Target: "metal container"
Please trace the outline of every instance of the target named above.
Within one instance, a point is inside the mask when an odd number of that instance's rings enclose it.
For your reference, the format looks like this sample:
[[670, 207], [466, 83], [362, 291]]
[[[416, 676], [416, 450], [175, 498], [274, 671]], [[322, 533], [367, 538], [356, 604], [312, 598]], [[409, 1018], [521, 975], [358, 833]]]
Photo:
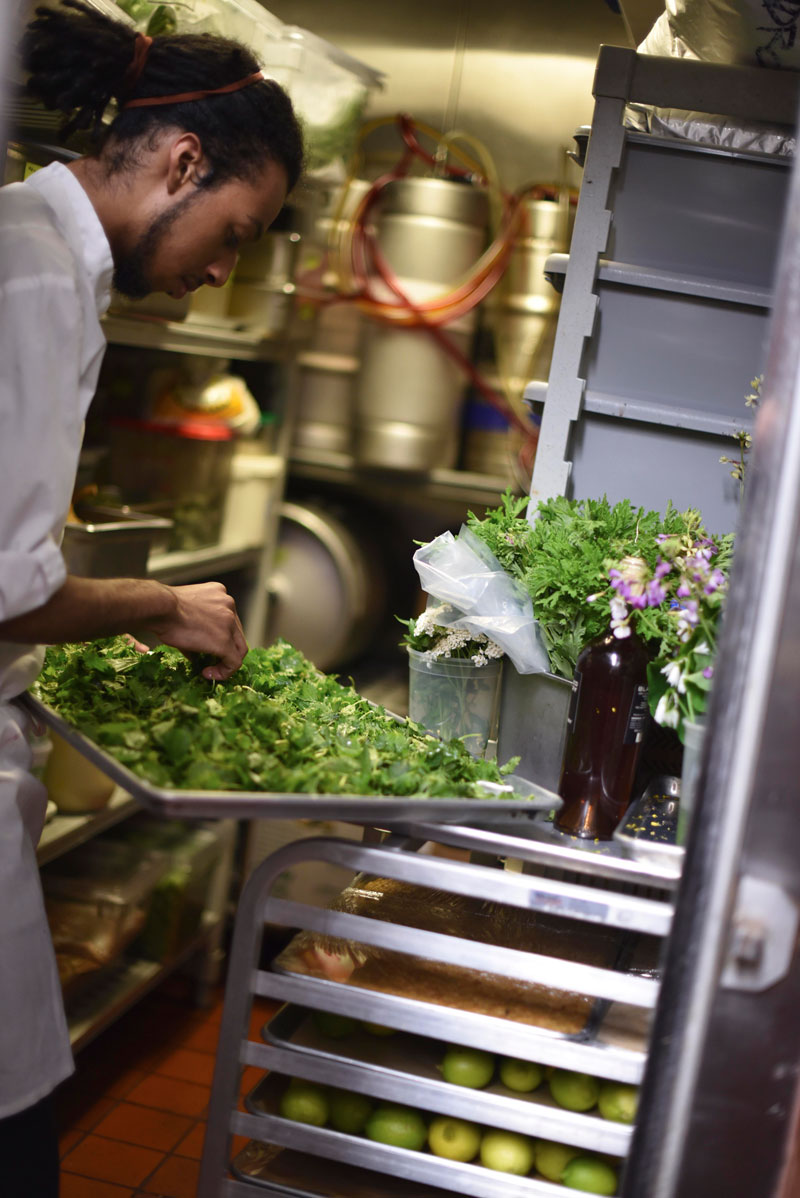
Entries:
[[125, 505], [118, 508], [100, 506], [84, 510], [87, 522], [69, 523], [65, 526], [62, 552], [69, 574], [85, 577], [147, 577], [150, 550], [166, 546], [174, 521], [163, 517], [147, 516]]
[[275, 570], [269, 582], [271, 600], [267, 641], [282, 637], [297, 647], [321, 670], [335, 669], [364, 650], [384, 615], [387, 587], [376, 553], [359, 533], [357, 519], [343, 511], [328, 511], [316, 504], [284, 503], [281, 508], [281, 520]]
[[503, 379], [505, 390], [512, 397], [521, 398], [525, 384], [532, 379], [548, 379], [560, 297], [545, 275], [545, 263], [550, 254], [567, 249], [570, 241], [573, 210], [565, 193], [560, 200], [532, 199], [524, 202], [525, 223], [515, 241], [504, 276], [484, 304], [488, 320], [494, 334], [497, 367]]
[[[365, 318], [354, 302], [331, 298], [331, 302], [308, 307], [313, 321], [308, 353], [298, 356], [299, 376], [298, 396], [293, 432], [293, 444], [311, 450], [352, 452], [356, 379], [360, 365], [360, 342]], [[301, 251], [298, 269], [298, 282], [302, 303], [303, 280], [307, 276], [314, 291], [320, 286], [333, 298], [345, 285], [340, 273], [340, 260], [348, 254], [346, 241], [359, 206], [371, 185], [366, 180], [351, 180], [346, 190], [335, 188], [322, 197], [319, 213]]]
[[302, 236], [296, 231], [270, 231], [256, 243], [243, 246], [237, 264], [229, 294], [228, 317], [271, 336], [288, 328], [293, 309], [295, 288], [294, 279]]
[[556, 675], [547, 673], [520, 675], [509, 660], [505, 661], [501, 690], [497, 759], [502, 765], [515, 755], [522, 759], [514, 772], [550, 790], [557, 791], [560, 775], [568, 712], [572, 688], [571, 682]]
[[307, 449], [348, 453], [352, 451], [356, 378], [359, 367], [358, 358], [313, 352], [298, 356], [299, 380], [293, 438], [294, 446]]
[[[396, 329], [374, 322], [364, 330], [361, 371], [356, 396], [356, 458], [364, 465], [410, 470], [455, 466], [458, 452], [459, 415], [466, 381], [459, 367], [430, 333], [423, 329]], [[412, 302], [423, 302], [442, 294], [465, 275], [480, 256], [486, 239], [487, 205], [486, 194], [466, 185], [430, 177], [398, 180], [384, 190], [374, 218], [379, 249]], [[468, 358], [476, 318], [475, 311], [443, 327], [448, 338]]]

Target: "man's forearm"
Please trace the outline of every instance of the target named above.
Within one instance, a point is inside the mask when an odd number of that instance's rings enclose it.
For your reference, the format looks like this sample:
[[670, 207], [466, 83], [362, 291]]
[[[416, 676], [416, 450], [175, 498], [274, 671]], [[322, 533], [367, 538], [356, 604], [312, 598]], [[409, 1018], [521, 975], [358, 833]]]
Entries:
[[83, 578], [69, 575], [62, 587], [42, 606], [22, 615], [0, 623], [0, 641], [51, 644], [86, 641], [127, 632], [142, 632], [171, 618], [175, 610], [176, 600], [172, 589], [153, 580], [141, 579], [99, 579]]

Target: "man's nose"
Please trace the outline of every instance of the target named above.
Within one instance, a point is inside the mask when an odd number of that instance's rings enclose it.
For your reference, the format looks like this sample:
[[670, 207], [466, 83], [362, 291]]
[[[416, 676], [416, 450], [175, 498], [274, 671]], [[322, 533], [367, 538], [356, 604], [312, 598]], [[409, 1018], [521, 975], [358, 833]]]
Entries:
[[206, 267], [204, 275], [204, 282], [207, 286], [220, 287], [224, 285], [230, 276], [236, 264], [238, 255], [233, 251], [231, 254], [219, 259]]

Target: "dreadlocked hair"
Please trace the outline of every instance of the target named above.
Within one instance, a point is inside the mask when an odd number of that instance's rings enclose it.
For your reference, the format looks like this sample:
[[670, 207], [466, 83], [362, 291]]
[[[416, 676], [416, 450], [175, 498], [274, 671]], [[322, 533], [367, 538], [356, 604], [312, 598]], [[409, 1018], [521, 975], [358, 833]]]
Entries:
[[[60, 9], [38, 8], [21, 42], [22, 62], [28, 73], [26, 90], [48, 108], [68, 115], [62, 134], [85, 130], [93, 134], [95, 153], [110, 149], [108, 157], [114, 171], [127, 168], [136, 162], [137, 149], [163, 129], [176, 128], [197, 134], [210, 167], [204, 181], [209, 186], [231, 178], [252, 177], [267, 158], [278, 163], [286, 170], [289, 190], [293, 188], [303, 169], [303, 141], [300, 125], [287, 93], [274, 81], [264, 80], [232, 93], [180, 103], [128, 109], [122, 107], [128, 100], [219, 88], [259, 71], [259, 64], [249, 49], [233, 40], [210, 34], [173, 34], [154, 38], [144, 69], [132, 91], [127, 91], [125, 75], [133, 59], [136, 31], [77, 0], [62, 0]], [[117, 113], [108, 125], [101, 123], [111, 103], [116, 101]]]

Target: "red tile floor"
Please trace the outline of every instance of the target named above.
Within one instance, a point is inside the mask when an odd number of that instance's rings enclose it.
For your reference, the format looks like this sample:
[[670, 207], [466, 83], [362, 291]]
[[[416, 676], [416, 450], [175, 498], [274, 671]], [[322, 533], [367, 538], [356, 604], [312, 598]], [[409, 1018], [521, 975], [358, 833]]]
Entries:
[[[215, 992], [211, 1006], [203, 1011], [193, 1006], [181, 981], [177, 979], [154, 991], [76, 1055], [76, 1072], [56, 1094], [62, 1160], [61, 1198], [195, 1198], [222, 1007], [222, 991]], [[251, 1036], [255, 1038], [274, 1005], [256, 999], [251, 1020]], [[241, 1091], [248, 1092], [260, 1072], [249, 1067], [243, 1071]]]

